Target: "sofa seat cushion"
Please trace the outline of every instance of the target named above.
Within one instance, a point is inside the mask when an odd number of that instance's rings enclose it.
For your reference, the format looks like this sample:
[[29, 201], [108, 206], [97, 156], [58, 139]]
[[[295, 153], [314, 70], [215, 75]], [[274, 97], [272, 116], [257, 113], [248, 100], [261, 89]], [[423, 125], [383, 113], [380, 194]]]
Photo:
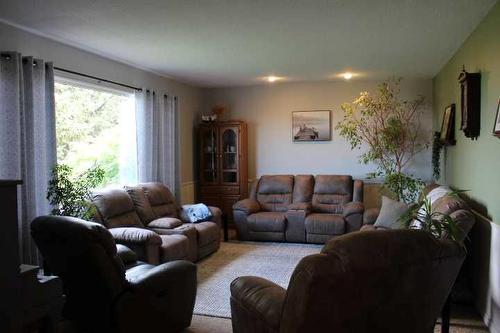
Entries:
[[319, 234], [326, 235], [337, 235], [345, 233], [345, 221], [342, 215], [334, 214], [326, 214], [314, 213], [307, 216], [305, 221], [305, 225], [307, 233]]
[[259, 212], [248, 216], [247, 220], [249, 229], [256, 232], [285, 232], [286, 222], [286, 217], [285, 213], [279, 212]]
[[168, 229], [172, 229], [180, 226], [183, 224], [182, 221], [176, 218], [166, 217], [162, 218], [159, 218], [152, 221], [148, 224], [148, 228]]
[[162, 263], [167, 262], [175, 260], [189, 260], [190, 253], [189, 242], [188, 238], [183, 235], [175, 234], [177, 235], [161, 235], [162, 243], [160, 249], [160, 259]]
[[204, 246], [213, 242], [218, 242], [220, 238], [220, 229], [218, 225], [214, 222], [206, 221], [207, 222], [202, 222], [194, 224], [190, 224], [196, 229], [197, 233], [198, 243], [198, 247]]

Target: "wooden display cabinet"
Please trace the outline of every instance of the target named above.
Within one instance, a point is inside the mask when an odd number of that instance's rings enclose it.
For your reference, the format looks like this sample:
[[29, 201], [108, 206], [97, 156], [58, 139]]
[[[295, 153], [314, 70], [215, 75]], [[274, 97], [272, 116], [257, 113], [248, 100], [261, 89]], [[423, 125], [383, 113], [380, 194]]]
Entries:
[[219, 207], [229, 220], [232, 221], [232, 207], [234, 203], [247, 197], [248, 193], [248, 174], [247, 127], [246, 123], [238, 121], [226, 121], [220, 122], [202, 123], [199, 128], [200, 150], [200, 176], [199, 201], [208, 205]]

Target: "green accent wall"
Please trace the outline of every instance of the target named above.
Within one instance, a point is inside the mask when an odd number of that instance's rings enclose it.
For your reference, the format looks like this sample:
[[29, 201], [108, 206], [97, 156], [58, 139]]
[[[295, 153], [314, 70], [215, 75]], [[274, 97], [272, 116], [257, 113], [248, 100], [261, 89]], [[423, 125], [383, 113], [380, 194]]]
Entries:
[[[500, 139], [492, 135], [494, 120], [500, 96], [500, 4], [498, 2], [433, 80], [433, 115], [434, 129], [439, 131], [445, 107], [452, 103], [456, 103], [456, 121], [455, 126], [456, 146], [450, 146], [446, 148], [444, 160], [445, 167], [444, 176], [440, 181], [456, 188], [469, 190], [468, 195], [476, 204], [474, 208], [494, 222], [500, 225]], [[474, 141], [466, 137], [460, 129], [460, 88], [457, 78], [464, 64], [467, 72], [481, 72], [481, 130], [479, 138]]]

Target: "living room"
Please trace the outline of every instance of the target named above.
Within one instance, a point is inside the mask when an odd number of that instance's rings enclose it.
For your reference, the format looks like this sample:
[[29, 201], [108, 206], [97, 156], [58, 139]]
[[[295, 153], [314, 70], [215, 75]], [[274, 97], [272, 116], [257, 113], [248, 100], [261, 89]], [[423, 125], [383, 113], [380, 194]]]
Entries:
[[[101, 302], [100, 296], [82, 301], [69, 291], [71, 283], [49, 257], [65, 252], [42, 246], [50, 233], [72, 227], [53, 216], [32, 226], [34, 218], [47, 215], [68, 215], [99, 223], [115, 243], [130, 284], [139, 270], [151, 269], [166, 282], [170, 270], [184, 270], [182, 293], [163, 296], [166, 308], [153, 310], [160, 314], [176, 304], [185, 304], [185, 312], [165, 315], [160, 330], [194, 332], [419, 331], [446, 330], [449, 317], [451, 332], [500, 332], [498, 247], [500, 142], [499, 88], [500, 58], [500, 5], [495, 0], [334, 2], [328, 1], [260, 1], [151, 1], [146, 4], [127, 1], [55, 1], [51, 2], [5, 1], [0, 4], [0, 174], [3, 211], [7, 214], [1, 249], [9, 255], [2, 270], [0, 320], [6, 331], [123, 331], [146, 330], [156, 326], [120, 315], [124, 323], [114, 317], [120, 311], [135, 311], [136, 303], [103, 317], [74, 315]], [[474, 221], [464, 229], [459, 215], [446, 211], [444, 228], [463, 227], [459, 265], [447, 271], [445, 263], [434, 265], [427, 279], [443, 276], [442, 286], [427, 290], [424, 282], [409, 275], [380, 275], [380, 279], [397, 281], [394, 288], [370, 283], [347, 296], [339, 286], [323, 285], [339, 295], [337, 304], [298, 278], [302, 268], [322, 266], [318, 255], [350, 256], [350, 242], [362, 244], [358, 258], [366, 275], [392, 249], [392, 263], [429, 254], [421, 248], [397, 247], [405, 239], [435, 246], [433, 230], [427, 240], [411, 227], [396, 238], [388, 230], [367, 231], [384, 215], [404, 209], [406, 213], [434, 191], [437, 183], [459, 197], [461, 212]], [[371, 127], [349, 112], [364, 110], [365, 118], [377, 110], [410, 110], [415, 105], [415, 117], [406, 124], [422, 149], [414, 149], [401, 174], [412, 178], [404, 186], [415, 197], [391, 196], [387, 168], [381, 172], [382, 158], [364, 154], [382, 146], [363, 141]], [[286, 291], [295, 304], [323, 304], [320, 317], [283, 301]], [[244, 283], [256, 283], [273, 291], [253, 300]], [[370, 312], [354, 317], [351, 302], [366, 299]], [[97, 286], [105, 276], [86, 274], [79, 287], [93, 294], [84, 279]], [[366, 260], [366, 244], [392, 243]], [[392, 292], [412, 287], [421, 292], [399, 300]], [[142, 229], [140, 247], [123, 228]], [[80, 185], [84, 189], [72, 211], [67, 208]], [[252, 303], [263, 317], [252, 317], [245, 311]], [[342, 219], [336, 223], [314, 214], [330, 214]], [[370, 97], [385, 107], [368, 109]], [[190, 220], [201, 212], [209, 216], [194, 224]], [[410, 312], [421, 304], [428, 304], [429, 311]], [[141, 318], [153, 303], [143, 300]], [[407, 314], [388, 313], [405, 305]], [[168, 228], [154, 221], [168, 218]], [[79, 200], [89, 193], [90, 206]], [[375, 303], [378, 296], [394, 304]], [[235, 129], [226, 143], [226, 129]], [[390, 153], [405, 150], [386, 146]], [[260, 280], [245, 280], [242, 276], [255, 276]], [[66, 241], [78, 233], [72, 228]], [[174, 325], [176, 315], [184, 324]], [[159, 278], [153, 288], [163, 287]]]

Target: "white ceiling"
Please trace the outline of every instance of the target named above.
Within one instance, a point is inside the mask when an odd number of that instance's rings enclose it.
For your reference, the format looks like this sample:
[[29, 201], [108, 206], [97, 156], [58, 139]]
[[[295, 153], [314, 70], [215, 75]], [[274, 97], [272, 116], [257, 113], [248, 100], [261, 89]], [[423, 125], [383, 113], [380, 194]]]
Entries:
[[0, 4], [0, 18], [69, 44], [170, 77], [199, 86], [208, 87], [254, 84], [263, 76], [271, 74], [286, 77], [290, 80], [322, 80], [334, 78], [336, 74], [349, 69], [368, 79], [377, 79], [392, 76], [430, 78], [434, 76], [493, 6], [497, 0], [248, 0], [46, 0], [2, 0]]

